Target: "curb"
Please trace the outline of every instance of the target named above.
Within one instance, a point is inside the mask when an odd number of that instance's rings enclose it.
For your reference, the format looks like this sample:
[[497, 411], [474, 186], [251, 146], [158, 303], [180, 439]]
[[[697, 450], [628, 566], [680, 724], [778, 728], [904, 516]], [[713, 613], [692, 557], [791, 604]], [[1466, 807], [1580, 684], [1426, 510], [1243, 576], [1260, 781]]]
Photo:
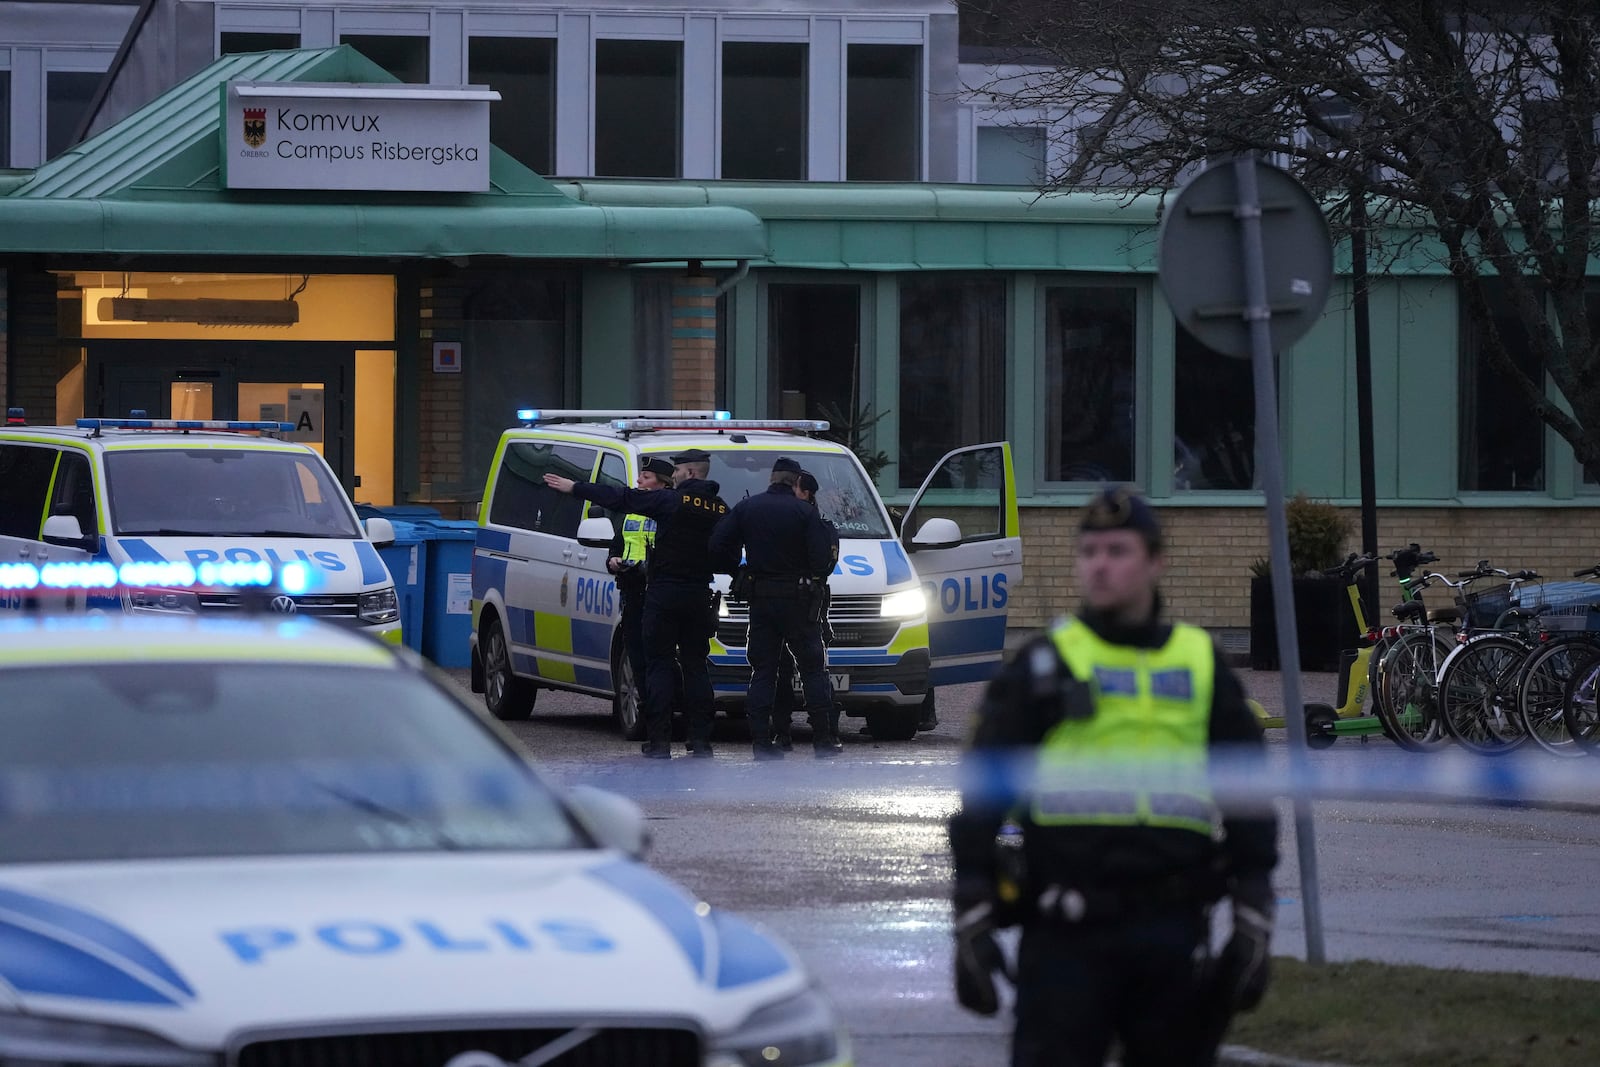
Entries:
[[1217, 1062], [1222, 1067], [1344, 1067], [1344, 1065], [1323, 1061], [1310, 1061], [1291, 1058], [1239, 1045], [1223, 1045], [1219, 1051]]

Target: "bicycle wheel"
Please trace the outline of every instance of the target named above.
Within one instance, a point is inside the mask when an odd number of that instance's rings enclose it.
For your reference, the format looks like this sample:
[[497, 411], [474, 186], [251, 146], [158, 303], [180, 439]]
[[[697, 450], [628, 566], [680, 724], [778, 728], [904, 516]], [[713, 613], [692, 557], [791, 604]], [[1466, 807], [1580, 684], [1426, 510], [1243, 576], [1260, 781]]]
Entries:
[[1573, 739], [1567, 727], [1563, 712], [1564, 697], [1569, 679], [1580, 664], [1588, 660], [1600, 646], [1592, 637], [1573, 637], [1544, 644], [1526, 660], [1519, 683], [1517, 705], [1523, 729], [1536, 744], [1552, 754], [1568, 757], [1581, 756], [1584, 752]]
[[1600, 754], [1600, 650], [1576, 666], [1564, 687], [1562, 714], [1568, 733], [1579, 748], [1591, 754]]
[[1391, 637], [1380, 637], [1374, 644], [1367, 663], [1368, 683], [1368, 695], [1372, 703], [1373, 711], [1386, 725], [1383, 687], [1384, 659], [1396, 639]]
[[1522, 665], [1529, 653], [1528, 645], [1506, 636], [1484, 635], [1456, 648], [1442, 666], [1439, 677], [1440, 716], [1451, 736], [1465, 748], [1483, 755], [1498, 755], [1511, 751], [1528, 739], [1517, 712], [1517, 694]]
[[1438, 670], [1455, 646], [1443, 634], [1429, 628], [1410, 631], [1395, 639], [1386, 655], [1382, 675], [1385, 697], [1378, 703], [1387, 734], [1400, 746], [1412, 751], [1435, 751], [1448, 744], [1449, 738], [1440, 719], [1438, 700]]

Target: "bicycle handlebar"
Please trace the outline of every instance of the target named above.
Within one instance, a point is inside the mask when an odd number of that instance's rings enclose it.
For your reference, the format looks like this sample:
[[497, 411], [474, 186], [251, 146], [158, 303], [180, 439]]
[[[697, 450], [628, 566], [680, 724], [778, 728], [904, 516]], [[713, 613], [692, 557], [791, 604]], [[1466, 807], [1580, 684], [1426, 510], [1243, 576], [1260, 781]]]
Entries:
[[1589, 577], [1600, 577], [1600, 563], [1592, 567], [1575, 571], [1572, 576], [1576, 578]]
[[1330, 568], [1320, 571], [1322, 575], [1328, 577], [1349, 577], [1377, 561], [1378, 557], [1374, 555], [1363, 555], [1352, 552], [1342, 563]]

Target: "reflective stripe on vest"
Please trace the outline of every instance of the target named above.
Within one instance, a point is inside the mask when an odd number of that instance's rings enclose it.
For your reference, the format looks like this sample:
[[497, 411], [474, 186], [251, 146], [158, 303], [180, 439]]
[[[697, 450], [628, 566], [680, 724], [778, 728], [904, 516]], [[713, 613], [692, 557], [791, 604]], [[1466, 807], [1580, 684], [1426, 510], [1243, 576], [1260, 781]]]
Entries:
[[626, 561], [645, 561], [649, 547], [654, 543], [656, 523], [653, 519], [637, 514], [630, 514], [624, 517], [622, 529], [623, 547], [622, 559]]
[[1176, 624], [1167, 643], [1159, 649], [1142, 649], [1108, 643], [1079, 621], [1069, 620], [1056, 626], [1050, 634], [1059, 654], [1073, 676], [1090, 682], [1095, 692], [1095, 714], [1088, 719], [1062, 720], [1045, 738], [1039, 753], [1039, 778], [1032, 805], [1033, 820], [1040, 825], [1151, 826], [1195, 831], [1210, 836], [1216, 828], [1216, 813], [1207, 780], [1209, 719], [1214, 679], [1214, 653], [1210, 637], [1200, 628]]

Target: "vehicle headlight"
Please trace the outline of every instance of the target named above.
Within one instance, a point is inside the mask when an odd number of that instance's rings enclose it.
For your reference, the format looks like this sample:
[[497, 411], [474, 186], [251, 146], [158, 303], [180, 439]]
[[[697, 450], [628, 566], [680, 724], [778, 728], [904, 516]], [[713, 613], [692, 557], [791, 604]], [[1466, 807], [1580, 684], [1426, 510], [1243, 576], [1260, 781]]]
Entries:
[[924, 614], [926, 610], [926, 597], [924, 591], [919, 587], [886, 594], [883, 599], [880, 611], [880, 618], [911, 618]]
[[112, 1064], [134, 1067], [218, 1067], [220, 1056], [182, 1048], [153, 1033], [135, 1028], [92, 1022], [30, 1016], [0, 1011], [0, 1062], [12, 1067], [58, 1067], [63, 1064], [81, 1065]]
[[128, 602], [133, 611], [140, 612], [198, 612], [199, 608], [198, 596], [192, 592], [184, 590], [159, 588], [132, 588], [127, 591]]
[[727, 618], [731, 615], [728, 601], [730, 596], [726, 594], [719, 599], [718, 613], [720, 618]]
[[713, 1037], [707, 1067], [817, 1067], [842, 1061], [848, 1055], [848, 1040], [838, 1023], [832, 1005], [816, 989], [808, 989], [797, 995], [757, 1009], [730, 1033]]
[[390, 585], [375, 591], [361, 594], [358, 600], [358, 615], [362, 622], [374, 624], [393, 622], [399, 618], [397, 596], [394, 586]]

